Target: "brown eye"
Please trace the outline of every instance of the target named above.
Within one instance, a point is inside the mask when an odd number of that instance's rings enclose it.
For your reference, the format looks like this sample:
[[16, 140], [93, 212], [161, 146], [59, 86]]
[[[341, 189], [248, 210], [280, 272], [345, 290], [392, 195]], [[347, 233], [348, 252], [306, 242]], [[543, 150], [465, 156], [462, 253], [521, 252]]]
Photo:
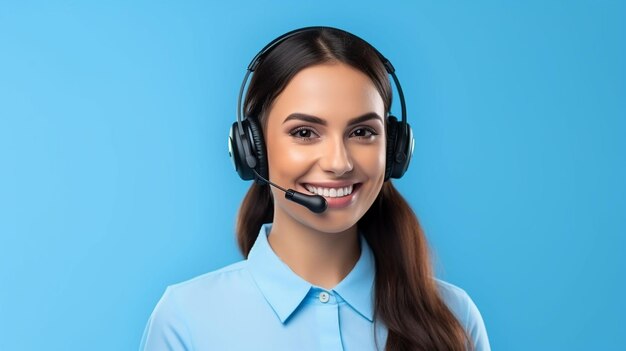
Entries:
[[307, 138], [311, 137], [311, 131], [306, 129], [303, 129], [296, 132], [296, 133], [298, 137]]
[[303, 141], [307, 141], [312, 139], [318, 135], [310, 128], [304, 127], [300, 127], [295, 129], [289, 133], [292, 137], [294, 137]]
[[364, 129], [357, 129], [355, 132], [355, 136], [360, 137], [367, 136], [368, 131], [367, 131]]
[[375, 131], [369, 128], [359, 128], [355, 130], [354, 129], [353, 135], [358, 138], [364, 138], [368, 139], [375, 135], [379, 135]]

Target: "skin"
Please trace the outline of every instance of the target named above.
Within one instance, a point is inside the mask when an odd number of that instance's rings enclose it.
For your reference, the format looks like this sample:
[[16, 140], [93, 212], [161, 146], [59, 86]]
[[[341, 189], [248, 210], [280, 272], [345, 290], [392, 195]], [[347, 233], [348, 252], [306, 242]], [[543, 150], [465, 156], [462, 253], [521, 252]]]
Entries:
[[[348, 181], [361, 184], [350, 205], [344, 208], [330, 209], [321, 214], [316, 214], [303, 207], [284, 198], [284, 193], [277, 189], [271, 188], [274, 201], [274, 217], [269, 242], [276, 255], [298, 275], [310, 283], [328, 289], [335, 287], [352, 269], [360, 257], [360, 248], [356, 223], [374, 202], [383, 185], [385, 162], [385, 128], [383, 120], [377, 118], [349, 125], [348, 120], [372, 112], [384, 117], [384, 102], [370, 78], [360, 71], [342, 63], [331, 63], [308, 67], [295, 75], [271, 106], [265, 128], [270, 180], [281, 186], [310, 194], [303, 184]], [[302, 113], [318, 117], [326, 121], [326, 126], [294, 119], [286, 121], [287, 117], [294, 113]]]

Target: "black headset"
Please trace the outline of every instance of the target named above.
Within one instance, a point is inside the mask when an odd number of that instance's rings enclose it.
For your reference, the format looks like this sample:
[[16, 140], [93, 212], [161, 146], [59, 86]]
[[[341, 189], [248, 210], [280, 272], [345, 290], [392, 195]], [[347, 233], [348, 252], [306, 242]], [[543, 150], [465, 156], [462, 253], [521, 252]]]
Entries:
[[305, 31], [327, 29], [339, 31], [362, 40], [375, 51], [394, 81], [399, 95], [402, 111], [402, 118], [400, 122], [392, 115], [387, 115], [387, 135], [385, 181], [391, 178], [401, 178], [408, 168], [412, 156], [414, 145], [413, 133], [406, 119], [406, 106], [401, 86], [396, 76], [394, 66], [377, 49], [362, 39], [348, 32], [337, 28], [321, 26], [314, 26], [297, 29], [286, 33], [275, 39], [268, 44], [254, 57], [249, 65], [239, 92], [237, 111], [237, 121], [233, 123], [229, 135], [229, 155], [238, 174], [244, 180], [255, 180], [260, 184], [265, 184], [269, 176], [265, 145], [261, 126], [256, 116], [247, 116], [242, 121], [242, 102], [243, 92], [250, 74], [255, 70], [265, 55], [281, 43], [294, 35]]

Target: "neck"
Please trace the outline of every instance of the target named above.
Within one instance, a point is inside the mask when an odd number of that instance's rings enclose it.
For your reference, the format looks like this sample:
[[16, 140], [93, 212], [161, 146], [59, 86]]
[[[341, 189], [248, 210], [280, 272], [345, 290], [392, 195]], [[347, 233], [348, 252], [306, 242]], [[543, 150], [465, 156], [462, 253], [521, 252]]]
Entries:
[[361, 251], [356, 224], [342, 232], [332, 233], [323, 232], [294, 221], [289, 217], [283, 218], [275, 213], [271, 231], [268, 237], [268, 241], [272, 249], [276, 254], [292, 271], [305, 280], [314, 285], [330, 290], [345, 278], [359, 259]]

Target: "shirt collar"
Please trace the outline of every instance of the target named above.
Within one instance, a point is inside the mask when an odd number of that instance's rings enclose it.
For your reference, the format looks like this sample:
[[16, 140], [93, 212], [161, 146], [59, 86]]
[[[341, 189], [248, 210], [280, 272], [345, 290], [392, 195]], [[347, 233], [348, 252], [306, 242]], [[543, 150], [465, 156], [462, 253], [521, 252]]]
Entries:
[[[300, 304], [313, 285], [294, 273], [275, 253], [269, 244], [267, 237], [271, 230], [272, 223], [267, 223], [262, 225], [258, 236], [247, 258], [248, 268], [252, 275], [254, 280], [264, 296], [283, 324]], [[351, 272], [338, 284], [332, 290], [339, 295], [344, 301], [365, 318], [371, 322], [373, 321], [375, 263], [373, 253], [363, 235], [359, 233], [359, 237], [361, 248], [361, 255]]]

